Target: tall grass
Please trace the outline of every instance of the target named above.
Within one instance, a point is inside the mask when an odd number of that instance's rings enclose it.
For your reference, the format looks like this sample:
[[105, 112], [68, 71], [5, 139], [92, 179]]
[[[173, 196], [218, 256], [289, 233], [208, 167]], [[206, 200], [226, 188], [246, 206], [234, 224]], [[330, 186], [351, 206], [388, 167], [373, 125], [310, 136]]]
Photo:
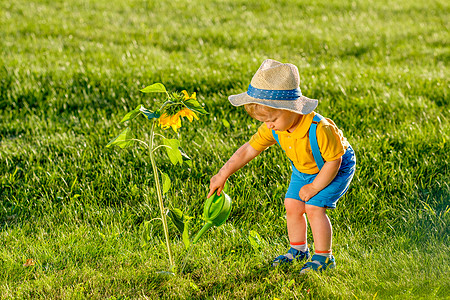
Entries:
[[[448, 4], [444, 1], [157, 1], [21, 1], [0, 1], [0, 298], [122, 298], [212, 298], [219, 299], [242, 298], [280, 299], [317, 298], [448, 298], [450, 190], [449, 185], [449, 85]], [[154, 99], [138, 92], [143, 86], [162, 81], [169, 89], [196, 91], [211, 115], [180, 131], [181, 143], [193, 160], [192, 168], [173, 168], [167, 163], [160, 167], [175, 180], [167, 200], [194, 218], [192, 233], [202, 226], [201, 214], [210, 179], [231, 154], [254, 133], [258, 125], [242, 110], [230, 106], [226, 96], [244, 91], [260, 63], [268, 57], [299, 66], [303, 94], [320, 100], [317, 111], [337, 122], [356, 151], [358, 162], [357, 174], [348, 193], [329, 214], [334, 226], [334, 251], [338, 266], [336, 271], [299, 277], [300, 264], [278, 270], [267, 267], [272, 258], [287, 250], [283, 199], [290, 175], [289, 166], [280, 148], [272, 147], [230, 178], [233, 209], [228, 224], [209, 232], [194, 248], [183, 275], [168, 277], [157, 271], [168, 269], [160, 223], [151, 222], [151, 245], [141, 248], [142, 223], [159, 216], [147, 153], [137, 147], [129, 151], [105, 150], [104, 145], [120, 131], [119, 118], [141, 103], [151, 108]], [[174, 227], [170, 228], [178, 264], [186, 253]], [[257, 248], [249, 240], [250, 230], [258, 232], [262, 239]], [[27, 259], [34, 259], [35, 266], [23, 267]], [[135, 128], [145, 136], [148, 128]]]

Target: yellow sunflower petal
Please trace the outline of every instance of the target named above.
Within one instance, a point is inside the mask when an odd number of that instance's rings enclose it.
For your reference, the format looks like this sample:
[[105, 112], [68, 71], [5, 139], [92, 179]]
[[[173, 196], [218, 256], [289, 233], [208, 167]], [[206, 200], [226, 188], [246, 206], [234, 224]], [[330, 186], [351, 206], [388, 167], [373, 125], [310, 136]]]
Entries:
[[199, 120], [198, 116], [196, 114], [194, 111], [189, 110], [189, 115], [191, 116], [197, 120]]
[[184, 108], [183, 109], [179, 111], [179, 113], [181, 117], [185, 117], [186, 116], [186, 112], [187, 108], [186, 107]]
[[177, 129], [181, 127], [181, 121], [179, 118], [178, 121], [174, 123], [171, 124], [172, 129], [176, 132], [177, 132]]
[[196, 112], [194, 112], [191, 110], [187, 109], [185, 112], [186, 116], [189, 120], [190, 121], [192, 122], [194, 118], [197, 120], [199, 119], [195, 113]]
[[158, 118], [158, 125], [162, 127], [165, 123], [165, 119], [164, 114], [162, 115]]
[[186, 117], [190, 120], [188, 121], [192, 121], [193, 118], [192, 117], [190, 114], [190, 109], [189, 109], [185, 107], [186, 108], [184, 108], [179, 112], [181, 117]]
[[170, 117], [170, 122], [168, 124], [176, 133], [177, 131], [177, 129], [181, 127], [180, 111], [174, 115]]
[[164, 114], [160, 116], [159, 121], [160, 128], [167, 129], [171, 127], [175, 130], [181, 126], [181, 121], [179, 120], [179, 116], [178, 112], [177, 114], [173, 116], [168, 116], [165, 112]]
[[180, 119], [180, 112], [177, 112], [176, 114], [171, 117], [170, 124], [177, 124]]
[[170, 118], [165, 112], [163, 115], [162, 114], [158, 120], [159, 124], [161, 128], [166, 129], [170, 127]]
[[194, 92], [190, 97], [187, 91], [185, 90], [182, 91], [182, 92], [184, 95], [184, 100], [195, 99], [196, 99], [196, 92]]
[[193, 120], [193, 116], [189, 114], [184, 115], [187, 117], [190, 122], [194, 121]]
[[182, 92], [184, 95], [184, 100], [186, 100], [190, 98], [188, 92], [185, 90], [182, 91]]

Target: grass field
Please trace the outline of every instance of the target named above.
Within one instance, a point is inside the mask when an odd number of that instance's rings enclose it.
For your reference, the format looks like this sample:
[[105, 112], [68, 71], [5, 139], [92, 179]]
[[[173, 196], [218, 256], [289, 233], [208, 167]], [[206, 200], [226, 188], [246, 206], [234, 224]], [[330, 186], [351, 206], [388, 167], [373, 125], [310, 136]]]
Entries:
[[[164, 1], [134, 0], [30, 1], [0, 1], [0, 299], [98, 299], [173, 298], [184, 299], [301, 299], [305, 298], [372, 299], [448, 299], [450, 292], [450, 262], [449, 225], [450, 218], [449, 157], [450, 150], [449, 63], [449, 3], [443, 0], [341, 1], [238, 1], [226, 0]], [[210, 114], [179, 130], [181, 143], [193, 160], [192, 168], [174, 167], [165, 159], [158, 166], [172, 178], [174, 184], [165, 201], [194, 217], [190, 228], [193, 235], [202, 225], [202, 211], [210, 179], [236, 149], [250, 138], [259, 124], [227, 101], [227, 95], [244, 91], [257, 68], [266, 57], [295, 64], [300, 68], [302, 93], [320, 101], [316, 111], [336, 121], [356, 151], [359, 166], [350, 190], [330, 215], [334, 228], [334, 248], [338, 269], [322, 274], [299, 275], [301, 264], [279, 269], [269, 269], [269, 262], [288, 248], [283, 199], [290, 175], [289, 164], [279, 147], [272, 147], [230, 178], [233, 209], [227, 224], [209, 231], [192, 250], [183, 273], [172, 277], [159, 272], [169, 269], [160, 221], [150, 222], [150, 246], [142, 247], [143, 222], [159, 217], [151, 165], [145, 149], [111, 150], [103, 147], [125, 126], [117, 124], [124, 115], [141, 103], [153, 109], [153, 97], [139, 92], [140, 88], [161, 81], [170, 89], [196, 92]], [[187, 254], [173, 224], [169, 227], [178, 266]], [[134, 126], [138, 136], [148, 136], [149, 124], [143, 117]], [[251, 242], [252, 230], [262, 237], [258, 244]], [[27, 259], [33, 259], [34, 265], [25, 267]]]

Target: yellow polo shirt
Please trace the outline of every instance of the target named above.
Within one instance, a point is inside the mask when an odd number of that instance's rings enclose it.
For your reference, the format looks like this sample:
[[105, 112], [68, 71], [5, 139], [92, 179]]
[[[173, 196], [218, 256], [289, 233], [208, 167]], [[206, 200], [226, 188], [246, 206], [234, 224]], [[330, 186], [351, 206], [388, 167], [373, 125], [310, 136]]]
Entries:
[[[276, 131], [281, 146], [290, 160], [293, 162], [296, 169], [303, 173], [312, 174], [317, 174], [319, 170], [315, 162], [310, 145], [308, 134], [309, 129], [316, 112], [313, 112], [307, 115], [304, 115], [296, 129], [291, 133], [284, 131]], [[342, 156], [349, 145], [342, 133], [331, 119], [325, 118], [317, 125], [317, 139], [320, 151], [325, 162], [335, 160]], [[266, 125], [262, 124], [250, 140], [249, 143], [256, 151], [263, 151], [276, 142], [271, 129], [268, 129]]]

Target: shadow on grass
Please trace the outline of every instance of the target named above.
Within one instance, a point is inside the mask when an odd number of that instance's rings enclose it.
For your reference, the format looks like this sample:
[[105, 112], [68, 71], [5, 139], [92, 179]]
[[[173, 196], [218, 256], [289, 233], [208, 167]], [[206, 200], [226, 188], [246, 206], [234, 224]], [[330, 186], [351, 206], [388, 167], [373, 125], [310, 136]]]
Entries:
[[[215, 270], [211, 270], [211, 266], [201, 266], [201, 263], [188, 264], [183, 275], [187, 279], [197, 282], [198, 288], [196, 295], [201, 298], [205, 297], [207, 298], [215, 296], [245, 298], [252, 298], [264, 295], [280, 292], [291, 285], [296, 284], [296, 289], [304, 287], [307, 277], [302, 277], [298, 274], [303, 263], [297, 263], [293, 265], [289, 265], [272, 268], [269, 261], [245, 266], [245, 257], [243, 261], [237, 262], [231, 266], [221, 269], [218, 265]], [[217, 276], [210, 277], [211, 274], [217, 274]]]

